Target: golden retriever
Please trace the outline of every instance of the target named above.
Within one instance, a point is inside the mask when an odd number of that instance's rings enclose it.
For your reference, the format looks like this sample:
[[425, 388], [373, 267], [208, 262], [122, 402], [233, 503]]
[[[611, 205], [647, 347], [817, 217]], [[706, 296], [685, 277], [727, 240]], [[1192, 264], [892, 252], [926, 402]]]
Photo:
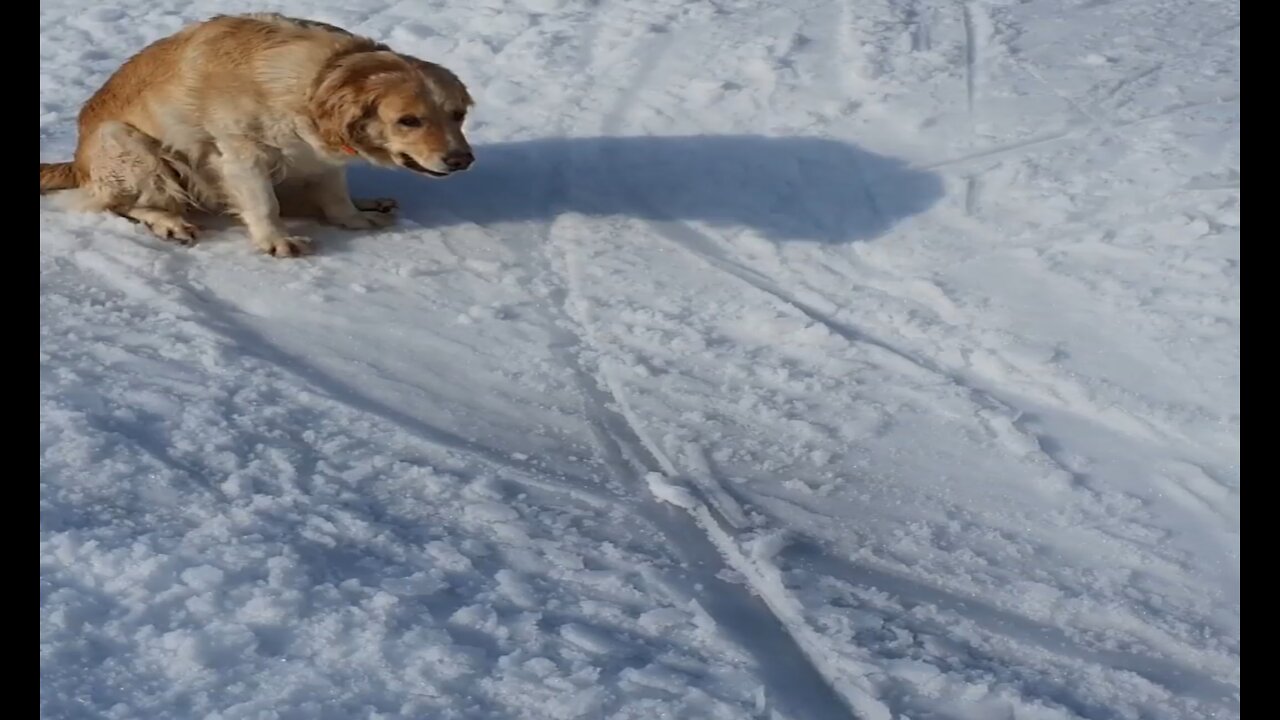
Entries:
[[475, 159], [461, 127], [474, 100], [453, 72], [328, 24], [271, 14], [215, 17], [155, 42], [127, 61], [82, 108], [74, 162], [41, 164], [41, 192], [78, 188], [82, 208], [113, 212], [142, 223], [161, 237], [192, 245], [197, 230], [183, 215], [192, 210], [233, 213], [243, 221], [256, 248], [276, 257], [298, 256], [309, 249], [308, 239], [289, 235], [280, 218], [307, 216], [352, 229], [386, 226], [393, 221], [394, 200], [352, 200], [346, 185], [345, 163], [359, 158], [381, 166], [402, 167], [437, 178], [468, 169]]

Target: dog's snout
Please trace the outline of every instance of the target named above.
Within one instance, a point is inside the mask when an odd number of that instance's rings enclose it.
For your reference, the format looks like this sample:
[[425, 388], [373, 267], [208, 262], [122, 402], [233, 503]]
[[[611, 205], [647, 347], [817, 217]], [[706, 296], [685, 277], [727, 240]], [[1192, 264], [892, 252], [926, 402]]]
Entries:
[[468, 169], [473, 164], [475, 159], [473, 153], [469, 150], [449, 152], [443, 159], [445, 165], [452, 171], [459, 171]]

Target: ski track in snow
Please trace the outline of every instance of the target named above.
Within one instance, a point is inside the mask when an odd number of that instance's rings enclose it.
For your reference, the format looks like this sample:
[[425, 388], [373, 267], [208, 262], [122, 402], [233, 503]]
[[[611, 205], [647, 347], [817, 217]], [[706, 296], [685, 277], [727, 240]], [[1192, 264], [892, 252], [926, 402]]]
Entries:
[[1239, 717], [1239, 6], [1172, 0], [1050, 3], [1046, 0], [805, 0], [425, 2], [109, 3], [51, 0], [41, 5], [41, 158], [69, 158], [78, 106], [130, 53], [188, 22], [217, 13], [271, 10], [337, 23], [457, 70], [479, 100], [469, 127], [479, 162], [467, 175], [441, 182], [354, 168], [355, 192], [401, 200], [400, 225], [368, 235], [307, 226], [322, 251], [297, 263], [257, 257], [235, 224], [217, 221], [194, 250], [166, 247], [118, 218], [69, 214], [41, 199], [41, 715], [50, 718], [447, 718], [1094, 719]]

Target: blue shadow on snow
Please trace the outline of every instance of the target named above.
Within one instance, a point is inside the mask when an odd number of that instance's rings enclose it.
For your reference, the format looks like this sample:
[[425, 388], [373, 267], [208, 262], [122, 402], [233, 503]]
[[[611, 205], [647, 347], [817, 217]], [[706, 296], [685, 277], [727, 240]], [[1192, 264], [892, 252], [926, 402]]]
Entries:
[[430, 228], [469, 222], [489, 226], [506, 222], [549, 221], [565, 213], [633, 218], [661, 222], [703, 222], [713, 226], [748, 228], [773, 241], [800, 240], [836, 243], [871, 239], [884, 233], [897, 222], [927, 209], [943, 196], [943, 184], [937, 174], [908, 167], [905, 163], [840, 142], [821, 138], [738, 135], [554, 138], [476, 145], [477, 163], [470, 171], [445, 180], [422, 179], [406, 171], [391, 171], [362, 166], [351, 169], [351, 188], [356, 197], [390, 196], [399, 200], [403, 217]]

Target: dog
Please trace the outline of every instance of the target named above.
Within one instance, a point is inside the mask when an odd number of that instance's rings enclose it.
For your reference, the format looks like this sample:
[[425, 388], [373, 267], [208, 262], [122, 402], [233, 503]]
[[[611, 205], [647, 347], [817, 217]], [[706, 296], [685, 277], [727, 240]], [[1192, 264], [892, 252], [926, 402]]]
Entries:
[[40, 164], [41, 192], [75, 189], [81, 209], [112, 212], [144, 225], [161, 238], [194, 245], [198, 229], [185, 216], [192, 211], [234, 214], [243, 222], [255, 247], [274, 257], [296, 257], [309, 251], [310, 240], [287, 233], [282, 217], [309, 217], [349, 229], [379, 228], [393, 223], [394, 200], [352, 200], [347, 187], [345, 168], [350, 161], [363, 160], [379, 166], [404, 168], [436, 178], [467, 170], [476, 159], [461, 127], [474, 103], [465, 84], [451, 71], [329, 24], [268, 13], [215, 17], [155, 42], [125, 62], [84, 105], [78, 118], [78, 143], [73, 162]]

